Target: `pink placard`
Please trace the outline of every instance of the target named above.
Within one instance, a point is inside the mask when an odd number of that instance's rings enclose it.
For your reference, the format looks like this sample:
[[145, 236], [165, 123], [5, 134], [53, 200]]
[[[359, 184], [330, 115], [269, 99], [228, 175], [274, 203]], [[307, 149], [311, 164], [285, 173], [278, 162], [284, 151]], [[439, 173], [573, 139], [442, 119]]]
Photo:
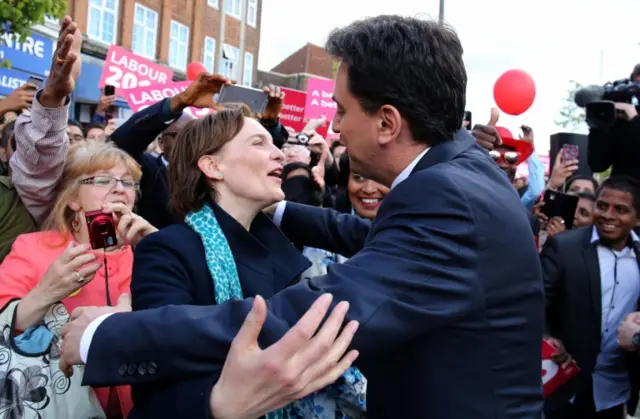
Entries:
[[323, 79], [309, 78], [307, 82], [307, 94], [305, 106], [305, 120], [311, 119], [320, 118], [324, 115], [328, 121], [332, 121], [337, 109], [337, 105], [332, 99], [333, 92], [335, 84], [335, 80]]
[[292, 128], [297, 132], [301, 132], [305, 124], [304, 118], [306, 97], [306, 93], [301, 91], [285, 88], [280, 88], [285, 94], [284, 105], [280, 117], [281, 124]]
[[[145, 87], [139, 87], [125, 90], [124, 95], [132, 111], [137, 112], [144, 109], [153, 104], [166, 98], [172, 97], [184, 91], [191, 85], [192, 81], [183, 81], [181, 82], [172, 82], [165, 84], [158, 84]], [[207, 108], [202, 109], [198, 108], [190, 107], [184, 110], [197, 118], [204, 116], [212, 112], [212, 110]]]
[[125, 96], [125, 90], [141, 87], [148, 87], [152, 85], [172, 83], [173, 71], [170, 69], [139, 56], [117, 45], [111, 45], [107, 53], [100, 81], [98, 87], [102, 88], [106, 85], [111, 85], [115, 86], [117, 95]]

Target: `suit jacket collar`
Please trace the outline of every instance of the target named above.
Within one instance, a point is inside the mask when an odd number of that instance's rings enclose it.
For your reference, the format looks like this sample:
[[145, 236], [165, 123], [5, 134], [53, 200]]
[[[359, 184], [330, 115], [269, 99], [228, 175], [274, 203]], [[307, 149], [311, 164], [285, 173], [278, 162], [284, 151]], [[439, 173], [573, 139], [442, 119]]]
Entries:
[[310, 262], [296, 249], [266, 215], [259, 212], [248, 231], [230, 215], [215, 203], [211, 202], [212, 207], [221, 228], [224, 233], [234, 257], [242, 287], [245, 294], [250, 295], [260, 295], [267, 298], [295, 282], [300, 274], [310, 266]]
[[456, 134], [454, 140], [445, 141], [430, 148], [428, 152], [424, 155], [413, 169], [412, 174], [422, 170], [426, 169], [439, 163], [446, 162], [452, 160], [458, 155], [471, 148], [476, 144], [475, 138], [465, 129], [460, 129]]

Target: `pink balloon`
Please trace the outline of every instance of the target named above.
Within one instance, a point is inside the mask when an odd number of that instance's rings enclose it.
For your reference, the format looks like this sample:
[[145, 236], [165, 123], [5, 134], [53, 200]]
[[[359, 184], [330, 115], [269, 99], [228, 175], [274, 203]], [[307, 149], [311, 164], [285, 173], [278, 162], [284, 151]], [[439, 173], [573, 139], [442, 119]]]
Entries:
[[196, 79], [200, 73], [205, 72], [207, 71], [204, 65], [199, 62], [192, 62], [188, 64], [187, 69], [187, 79], [192, 81]]
[[495, 101], [498, 107], [505, 113], [511, 115], [520, 115], [529, 109], [533, 103], [536, 95], [536, 88], [533, 78], [526, 72], [522, 70], [513, 69], [507, 71], [500, 76], [495, 83], [493, 92]]

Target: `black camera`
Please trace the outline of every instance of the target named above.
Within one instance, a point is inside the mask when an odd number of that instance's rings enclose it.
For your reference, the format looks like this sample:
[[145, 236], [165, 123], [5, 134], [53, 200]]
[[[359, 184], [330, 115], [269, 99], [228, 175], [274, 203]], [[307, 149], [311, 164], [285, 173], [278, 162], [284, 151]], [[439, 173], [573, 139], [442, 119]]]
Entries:
[[[599, 129], [611, 127], [615, 124], [617, 117], [617, 111], [615, 107], [615, 103], [631, 103], [635, 105], [640, 99], [640, 82], [624, 79], [608, 83], [603, 86], [588, 86], [577, 91], [574, 96], [574, 101], [578, 106], [586, 108], [586, 121], [589, 127]], [[634, 104], [634, 97], [636, 101]]]
[[307, 134], [301, 133], [296, 136], [296, 138], [297, 142], [302, 145], [307, 146], [310, 140], [310, 138]]

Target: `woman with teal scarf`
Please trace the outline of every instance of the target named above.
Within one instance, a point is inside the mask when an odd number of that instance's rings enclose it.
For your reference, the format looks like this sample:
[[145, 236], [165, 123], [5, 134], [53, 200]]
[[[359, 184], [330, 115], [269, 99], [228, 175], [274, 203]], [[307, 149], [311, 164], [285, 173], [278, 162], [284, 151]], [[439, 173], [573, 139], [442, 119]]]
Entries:
[[[188, 123], [176, 139], [169, 157], [169, 184], [172, 207], [177, 214], [184, 216], [184, 223], [171, 226], [152, 235], [136, 249], [131, 289], [134, 310], [181, 304], [198, 305], [220, 304], [230, 300], [261, 295], [266, 298], [295, 283], [310, 264], [263, 213], [263, 209], [283, 199], [280, 176], [282, 169], [283, 154], [274, 145], [268, 132], [256, 121], [244, 116], [242, 110], [227, 110]], [[365, 409], [366, 380], [356, 368], [350, 368], [336, 383], [283, 408], [268, 414], [267, 419], [292, 418], [344, 419], [364, 417]], [[207, 393], [203, 386], [212, 384], [204, 378], [198, 385], [192, 381], [170, 385], [133, 387], [134, 406], [164, 402], [158, 395], [164, 392], [174, 398], [181, 393]]]

